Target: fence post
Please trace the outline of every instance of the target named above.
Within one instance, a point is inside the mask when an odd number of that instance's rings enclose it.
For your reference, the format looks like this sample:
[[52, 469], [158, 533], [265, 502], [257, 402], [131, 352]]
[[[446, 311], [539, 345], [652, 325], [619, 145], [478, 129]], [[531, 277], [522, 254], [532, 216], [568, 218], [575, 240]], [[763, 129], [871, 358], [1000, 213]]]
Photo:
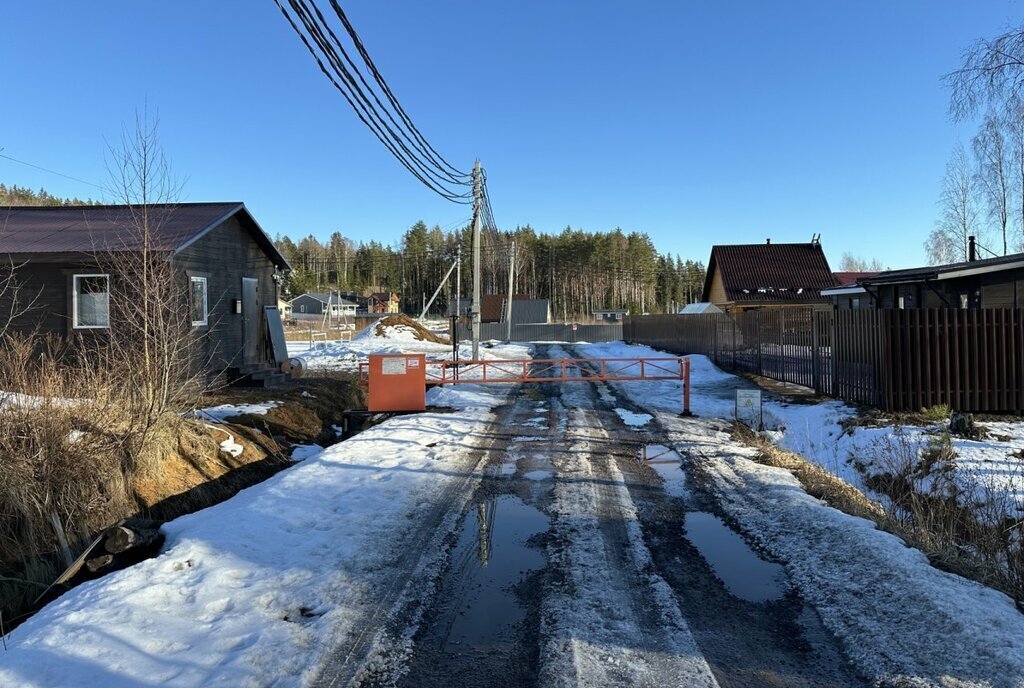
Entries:
[[719, 363], [718, 356], [718, 316], [712, 315], [711, 325], [712, 333], [712, 360], [716, 365]]
[[779, 358], [781, 367], [781, 374], [782, 382], [788, 382], [786, 378], [786, 360], [785, 337], [785, 309], [783, 308], [779, 310], [780, 315], [779, 338], [779, 350], [780, 354]]
[[818, 316], [812, 309], [811, 314], [811, 343], [812, 383], [816, 394], [822, 394], [821, 377], [821, 369], [819, 355]]
[[732, 369], [734, 373], [736, 370], [736, 358], [737, 336], [738, 322], [736, 318], [732, 322]]
[[757, 369], [756, 374], [763, 377], [762, 350], [761, 323], [760, 311], [754, 311], [754, 325], [757, 347]]

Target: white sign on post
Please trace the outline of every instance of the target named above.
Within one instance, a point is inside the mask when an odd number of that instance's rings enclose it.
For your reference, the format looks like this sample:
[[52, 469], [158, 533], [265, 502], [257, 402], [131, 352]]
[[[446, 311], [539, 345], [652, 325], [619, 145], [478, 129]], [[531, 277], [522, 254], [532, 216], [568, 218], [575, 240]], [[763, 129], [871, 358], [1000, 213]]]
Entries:
[[761, 389], [736, 389], [735, 415], [735, 419], [739, 422], [743, 423], [756, 430], [761, 430], [763, 427]]

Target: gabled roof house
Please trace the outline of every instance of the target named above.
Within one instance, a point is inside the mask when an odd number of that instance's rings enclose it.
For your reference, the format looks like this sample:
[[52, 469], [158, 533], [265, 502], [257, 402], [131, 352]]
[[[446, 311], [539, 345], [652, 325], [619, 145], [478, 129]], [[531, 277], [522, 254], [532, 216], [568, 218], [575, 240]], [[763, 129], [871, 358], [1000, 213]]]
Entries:
[[[242, 202], [147, 205], [150, 233], [148, 248], [172, 262], [174, 279], [180, 279], [187, 295], [180, 307], [190, 311], [192, 326], [199, 331], [205, 357], [218, 369], [245, 375], [278, 366], [280, 354], [272, 345], [270, 328], [275, 325], [281, 277], [290, 266]], [[13, 207], [0, 208], [0, 261], [16, 266], [17, 280], [23, 284], [23, 292], [35, 296], [31, 308], [12, 323], [13, 331], [46, 333], [71, 338], [96, 338], [118, 324], [111, 313], [110, 286], [122, 277], [114, 272], [117, 254], [142, 250], [135, 218], [139, 206], [109, 205], [101, 206]]]
[[833, 287], [836, 283], [821, 246], [820, 242], [775, 244], [769, 241], [763, 244], [725, 245], [713, 246], [707, 270], [701, 301], [712, 303], [728, 313], [755, 309], [799, 306], [828, 307], [828, 299], [821, 295], [821, 290]]

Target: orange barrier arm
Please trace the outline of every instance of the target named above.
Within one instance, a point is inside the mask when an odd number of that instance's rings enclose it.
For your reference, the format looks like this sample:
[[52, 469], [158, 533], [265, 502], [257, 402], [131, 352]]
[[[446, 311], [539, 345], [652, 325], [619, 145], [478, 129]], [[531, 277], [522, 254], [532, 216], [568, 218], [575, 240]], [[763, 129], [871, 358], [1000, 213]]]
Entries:
[[[425, 378], [426, 385], [465, 384], [526, 383], [640, 381], [681, 380], [682, 385], [682, 415], [690, 416], [690, 386], [691, 364], [689, 357], [655, 358], [571, 359], [529, 359], [453, 361], [447, 360], [426, 361]], [[369, 383], [369, 368], [367, 362], [361, 362], [359, 368], [360, 382]]]

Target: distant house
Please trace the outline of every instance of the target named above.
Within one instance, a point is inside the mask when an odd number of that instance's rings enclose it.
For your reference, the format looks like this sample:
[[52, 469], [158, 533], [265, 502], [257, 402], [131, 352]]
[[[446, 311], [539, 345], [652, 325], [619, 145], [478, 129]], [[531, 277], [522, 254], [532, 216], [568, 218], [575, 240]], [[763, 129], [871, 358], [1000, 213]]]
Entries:
[[390, 314], [399, 313], [400, 309], [400, 297], [396, 294], [392, 292], [379, 292], [368, 295], [367, 310], [369, 314]]
[[[551, 321], [551, 313], [549, 300], [543, 299], [531, 299], [524, 295], [513, 295], [512, 300], [511, 321], [515, 324], [534, 324], [547, 323]], [[500, 322], [505, 322], [505, 314], [508, 300], [506, 294], [488, 294], [481, 298], [481, 323]]]
[[280, 314], [283, 319], [291, 319], [291, 314], [292, 308], [289, 302], [279, 298], [277, 303]]
[[943, 308], [979, 309], [998, 308], [1024, 308], [1024, 252], [1000, 257], [908, 269], [887, 271], [857, 280], [856, 286], [863, 290], [872, 307], [882, 309]]
[[[280, 281], [290, 265], [241, 202], [148, 205], [151, 239], [148, 246], [170, 261], [187, 294], [180, 307], [189, 311], [192, 325], [199, 333], [204, 358], [216, 369], [242, 374], [279, 364], [269, 340], [275, 318], [268, 318], [266, 311], [278, 307]], [[102, 206], [5, 207], [0, 228], [0, 261], [18, 266], [17, 275], [27, 293], [35, 295], [34, 307], [11, 323], [16, 331], [49, 333], [75, 340], [100, 340], [117, 323], [110, 304], [111, 286], [122, 277], [114, 272], [117, 262], [110, 256], [127, 251], [139, 251], [142, 247], [131, 219], [138, 207], [110, 205]]]
[[682, 315], [696, 315], [718, 313], [723, 313], [722, 310], [712, 303], [706, 302], [697, 302], [693, 303], [687, 304], [678, 312]]
[[463, 297], [460, 299], [453, 299], [448, 303], [447, 314], [450, 317], [456, 315], [462, 317], [466, 316], [470, 311], [472, 303], [472, 299], [467, 297]]
[[736, 312], [755, 309], [800, 306], [826, 308], [830, 302], [820, 291], [837, 285], [819, 242], [783, 244], [773, 244], [769, 242], [762, 244], [713, 246], [707, 270], [701, 301], [712, 303], [725, 312]]
[[357, 310], [357, 304], [341, 297], [334, 293], [326, 292], [324, 293], [311, 293], [303, 294], [294, 298], [290, 301], [292, 317], [297, 320], [310, 319], [323, 319], [326, 313], [333, 319], [345, 317], [355, 317]]
[[629, 315], [629, 309], [598, 309], [592, 311], [592, 316], [596, 321], [609, 323], [622, 322], [625, 317]]
[[857, 310], [874, 308], [874, 302], [871, 296], [863, 287], [858, 284], [859, 280], [875, 276], [876, 272], [837, 272], [833, 273], [837, 286], [826, 290], [822, 290], [821, 295], [831, 300], [833, 307], [838, 310]]

